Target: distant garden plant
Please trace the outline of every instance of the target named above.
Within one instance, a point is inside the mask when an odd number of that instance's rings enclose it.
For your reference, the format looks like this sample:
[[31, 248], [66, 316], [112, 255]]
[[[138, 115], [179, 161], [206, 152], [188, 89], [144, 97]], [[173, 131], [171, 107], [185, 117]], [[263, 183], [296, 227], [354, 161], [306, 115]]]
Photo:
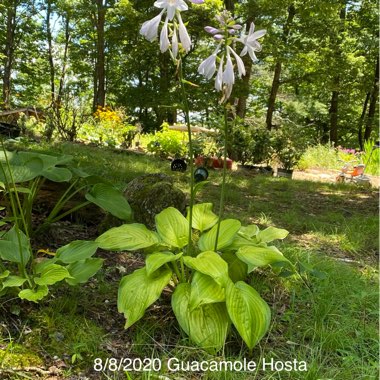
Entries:
[[[140, 31], [149, 41], [154, 41], [159, 36], [160, 52], [169, 51], [177, 69], [182, 95], [182, 106], [185, 113], [188, 130], [190, 179], [190, 202], [186, 218], [177, 209], [169, 208], [156, 215], [156, 232], [148, 229], [142, 224], [126, 224], [109, 230], [97, 238], [96, 242], [102, 249], [114, 251], [126, 250], [131, 251], [144, 250], [147, 254], [144, 267], [136, 270], [122, 279], [119, 286], [118, 301], [118, 310], [126, 316], [126, 329], [142, 318], [147, 308], [159, 298], [164, 288], [168, 286], [172, 289], [171, 304], [179, 325], [195, 344], [215, 354], [222, 348], [232, 323], [251, 350], [268, 331], [271, 317], [270, 308], [254, 288], [245, 282], [249, 273], [269, 265], [279, 273], [284, 266], [292, 270], [292, 265], [275, 246], [267, 245], [274, 240], [286, 238], [288, 231], [270, 227], [262, 231], [254, 225], [244, 227], [237, 219], [223, 219], [226, 178], [226, 170], [228, 121], [227, 116], [230, 106], [227, 101], [231, 95], [235, 81], [235, 67], [240, 78], [245, 74], [244, 63], [235, 50], [238, 43], [243, 45], [240, 55], [248, 54], [255, 61], [255, 52], [262, 48], [257, 40], [265, 34], [265, 30], [255, 31], [252, 23], [247, 34], [241, 25], [237, 24], [229, 12], [224, 11], [216, 17], [219, 26], [205, 28], [212, 36], [217, 45], [213, 53], [200, 64], [198, 72], [210, 80], [216, 72], [215, 89], [222, 94], [221, 101], [224, 111], [224, 168], [219, 210], [219, 216], [213, 213], [211, 203], [194, 204], [195, 193], [204, 183], [194, 185], [193, 170], [194, 148], [191, 134], [190, 117], [186, 89], [187, 82], [183, 76], [181, 52], [190, 52], [191, 41], [180, 13], [189, 9], [184, 0], [161, 0], [153, 4], [162, 10], [157, 16], [143, 24]], [[160, 33], [159, 28], [164, 14], [166, 14]], [[191, 2], [201, 4], [202, 0]]]

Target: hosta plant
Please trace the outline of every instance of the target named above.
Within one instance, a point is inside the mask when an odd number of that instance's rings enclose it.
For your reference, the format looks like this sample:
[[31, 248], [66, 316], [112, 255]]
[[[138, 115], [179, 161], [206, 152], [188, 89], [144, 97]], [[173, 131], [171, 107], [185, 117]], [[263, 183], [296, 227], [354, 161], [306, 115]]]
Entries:
[[[6, 216], [2, 221], [13, 223], [16, 218], [20, 221], [20, 228], [26, 234], [32, 236], [47, 228], [51, 224], [89, 204], [93, 203], [120, 219], [126, 221], [131, 221], [132, 213], [130, 206], [122, 193], [100, 178], [89, 175], [73, 165], [73, 157], [65, 155], [56, 156], [32, 152], [8, 152], [3, 149], [0, 153], [0, 186], [4, 195], [0, 198], [2, 206], [6, 207]], [[32, 225], [32, 213], [38, 193], [46, 180], [62, 184], [62, 194], [48, 213], [40, 225]], [[66, 205], [72, 198], [84, 193], [83, 200], [78, 202], [71, 208], [67, 209]], [[10, 195], [15, 199], [15, 208], [11, 208]], [[67, 183], [66, 189], [63, 183]]]
[[35, 252], [32, 247], [28, 238], [16, 225], [1, 235], [0, 246], [0, 296], [8, 294], [15, 295], [22, 299], [35, 302], [39, 301], [49, 294], [49, 286], [53, 285], [64, 280], [67, 284], [74, 285], [84, 283], [100, 269], [103, 263], [103, 259], [91, 257], [95, 254], [98, 247], [96, 243], [92, 241], [74, 241], [67, 245], [58, 249], [56, 253], [41, 251]]
[[[102, 265], [102, 259], [92, 257], [95, 253], [98, 247], [97, 243], [90, 241], [74, 241], [65, 246], [58, 249], [55, 253], [42, 249], [34, 248], [31, 243], [31, 237], [51, 223], [91, 202], [108, 211], [121, 219], [130, 220], [131, 210], [123, 195], [111, 186], [105, 183], [93, 183], [88, 175], [81, 171], [67, 166], [72, 157], [64, 156], [52, 156], [28, 152], [7, 152], [3, 149], [0, 155], [0, 199], [5, 206], [1, 208], [5, 215], [1, 220], [0, 225], [3, 229], [0, 233], [0, 295], [11, 294], [30, 301], [37, 302], [47, 295], [50, 286], [64, 280], [71, 285], [84, 283], [99, 270]], [[75, 175], [76, 177], [47, 216], [40, 226], [34, 228], [32, 221], [32, 213], [34, 202], [43, 183], [46, 179], [56, 182], [70, 182]], [[63, 206], [75, 195], [84, 190], [88, 190], [85, 196], [87, 200], [64, 212]]]
[[249, 274], [259, 268], [269, 266], [281, 267], [286, 266], [293, 267], [275, 246], [269, 244], [274, 240], [286, 238], [288, 231], [271, 227], [261, 231], [256, 225], [244, 226], [236, 219], [221, 220], [219, 236], [217, 240], [218, 218], [212, 211], [212, 204], [205, 203], [193, 205], [191, 250], [189, 247], [189, 221], [177, 209], [169, 207], [156, 216], [156, 231], [151, 231], [141, 224], [126, 224], [109, 230], [97, 238], [96, 242], [102, 249], [114, 251], [126, 250], [130, 251], [143, 250], [147, 253], [145, 266], [122, 278], [118, 294], [118, 309], [126, 318], [126, 329], [144, 316], [145, 311], [157, 300], [166, 286], [173, 290], [171, 297], [172, 309], [181, 328], [195, 344], [211, 352], [218, 352], [223, 346], [232, 324], [250, 349], [264, 336], [269, 327], [271, 317], [270, 308], [256, 290], [246, 282]]

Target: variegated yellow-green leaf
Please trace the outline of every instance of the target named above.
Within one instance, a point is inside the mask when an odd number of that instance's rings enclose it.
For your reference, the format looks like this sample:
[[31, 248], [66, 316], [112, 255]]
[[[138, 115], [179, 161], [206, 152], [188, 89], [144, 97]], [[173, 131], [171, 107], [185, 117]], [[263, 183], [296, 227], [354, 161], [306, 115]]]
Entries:
[[270, 247], [247, 246], [239, 248], [236, 254], [237, 257], [248, 265], [248, 272], [253, 271], [256, 267], [260, 267], [281, 262], [285, 263], [289, 263], [289, 262], [276, 247]]
[[191, 291], [189, 307], [192, 310], [204, 304], [221, 302], [225, 301], [225, 289], [221, 287], [218, 283], [209, 276], [208, 276], [196, 271], [194, 274], [191, 284]]
[[214, 354], [220, 350], [223, 346], [225, 341], [230, 323], [226, 309], [225, 303], [218, 303], [206, 304], [190, 311], [189, 303], [190, 301], [191, 286], [187, 283], [183, 283], [178, 285], [172, 296], [172, 307], [177, 320], [181, 327], [194, 343], [207, 351]]
[[240, 235], [249, 239], [255, 237], [260, 231], [257, 225], [251, 224], [253, 225], [246, 226], [242, 226], [239, 231], [239, 235]]
[[164, 210], [158, 214], [155, 218], [157, 231], [161, 238], [167, 245], [175, 247], [182, 248], [188, 244], [189, 234], [189, 226], [188, 222], [184, 216], [176, 208], [170, 207]]
[[6, 278], [10, 275], [10, 271], [9, 270], [5, 270], [5, 271], [0, 273], [0, 279], [2, 279]]
[[276, 227], [269, 227], [264, 230], [259, 232], [256, 236], [257, 236], [258, 242], [262, 242], [267, 243], [277, 239], [282, 239], [286, 238], [289, 232], [287, 230], [275, 228]]
[[125, 224], [119, 227], [112, 228], [101, 235], [95, 240], [101, 249], [117, 251], [126, 250], [134, 251], [152, 246], [159, 242], [159, 238], [156, 233], [147, 229], [144, 224], [133, 223], [135, 224]]
[[148, 276], [151, 276], [154, 272], [165, 264], [171, 262], [178, 260], [183, 254], [183, 252], [180, 253], [176, 255], [175, 256], [172, 252], [166, 251], [162, 252], [155, 252], [151, 254], [148, 255], [146, 259], [146, 269]]
[[34, 291], [31, 289], [27, 289], [21, 290], [18, 294], [18, 295], [21, 299], [25, 299], [29, 301], [36, 302], [36, 303], [47, 295], [49, 290], [48, 291], [48, 286], [44, 285], [42, 286], [38, 286], [38, 288]]
[[64, 267], [60, 265], [54, 264], [52, 264], [44, 268], [39, 277], [34, 278], [35, 283], [39, 285], [52, 285], [66, 278], [70, 278], [70, 274], [68, 270]]
[[211, 277], [221, 286], [224, 286], [229, 278], [228, 275], [228, 266], [226, 262], [216, 253], [211, 251], [207, 251], [199, 254], [195, 257], [185, 256], [183, 258], [185, 265], [193, 269]]
[[27, 279], [23, 277], [17, 276], [10, 276], [6, 278], [6, 279], [3, 283], [3, 289], [9, 287], [17, 287], [21, 286], [25, 283]]
[[132, 210], [128, 202], [122, 192], [117, 190], [113, 186], [103, 183], [99, 183], [94, 185], [90, 192], [85, 195], [86, 199], [118, 218], [125, 221], [130, 221], [132, 217]]
[[189, 310], [189, 306], [191, 290], [191, 285], [188, 283], [180, 283], [176, 288], [172, 296], [171, 301], [172, 308], [178, 322], [180, 326], [188, 336], [190, 333], [190, 329]]
[[78, 261], [67, 266], [67, 268], [70, 274], [71, 278], [66, 278], [65, 280], [68, 284], [72, 285], [76, 285], [82, 283], [84, 283], [98, 272], [102, 266], [104, 260], [99, 258], [86, 258], [88, 259]]
[[245, 280], [247, 276], [248, 272], [248, 267], [246, 263], [241, 261], [236, 255], [235, 253], [227, 252], [226, 252], [222, 254], [223, 261], [224, 259], [228, 264], [228, 271], [230, 279], [234, 282], [241, 281]]
[[88, 258], [94, 255], [98, 247], [98, 243], [92, 241], [76, 240], [58, 249], [55, 257], [62, 262], [67, 264], [71, 263]]
[[[216, 224], [218, 220], [218, 216], [212, 212], [212, 207], [213, 207], [212, 203], [204, 203], [200, 204], [196, 204], [193, 206], [192, 219], [192, 227], [202, 232], [211, 228]], [[189, 219], [189, 208], [187, 208], [187, 219]]]
[[[240, 228], [241, 224], [238, 220], [232, 219], [226, 219], [221, 222], [220, 227], [219, 235], [218, 239], [217, 250], [221, 250], [231, 244]], [[201, 236], [198, 242], [198, 245], [201, 251], [207, 251], [215, 249], [215, 243], [217, 235], [217, 225], [214, 225], [211, 230], [201, 235]]]
[[226, 304], [228, 313], [234, 325], [242, 338], [249, 348], [250, 350], [258, 343], [268, 330], [270, 324], [271, 314], [269, 306], [267, 304], [253, 288], [244, 282], [240, 281], [235, 284], [231, 282], [227, 285], [226, 294]]
[[132, 325], [143, 316], [147, 308], [155, 302], [160, 296], [163, 290], [167, 285], [171, 279], [172, 273], [168, 268], [162, 268], [149, 277], [146, 271], [146, 268], [141, 268], [126, 276], [120, 282], [118, 294], [118, 311], [125, 314], [126, 322], [125, 327], [126, 329]]

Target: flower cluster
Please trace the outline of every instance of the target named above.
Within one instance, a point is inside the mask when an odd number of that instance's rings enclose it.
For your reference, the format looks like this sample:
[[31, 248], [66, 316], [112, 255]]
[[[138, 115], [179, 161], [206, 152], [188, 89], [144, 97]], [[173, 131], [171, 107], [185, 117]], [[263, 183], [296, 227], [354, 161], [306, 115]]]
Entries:
[[[155, 7], [162, 9], [159, 15], [150, 20], [144, 22], [139, 32], [148, 40], [152, 43], [158, 36], [158, 30], [164, 13], [166, 12], [166, 17], [160, 33], [160, 49], [162, 53], [167, 51], [171, 44], [171, 51], [174, 58], [177, 58], [179, 47], [179, 41], [184, 49], [187, 53], [191, 47], [191, 40], [181, 17], [181, 11], [185, 11], [188, 10], [188, 6], [184, 0], [157, 0], [154, 4]], [[189, 0], [193, 3], [200, 4], [204, 2], [204, 0]]]
[[121, 123], [122, 119], [119, 113], [115, 111], [113, 111], [110, 107], [106, 106], [107, 107], [98, 106], [96, 112], [95, 111], [94, 116], [98, 121], [102, 122], [106, 122], [108, 121], [116, 123]]
[[[261, 45], [257, 40], [265, 35], [265, 30], [254, 31], [254, 23], [251, 23], [248, 35], [242, 26], [236, 23], [234, 19], [228, 11], [224, 11], [219, 15], [216, 18], [220, 26], [217, 28], [209, 26], [205, 27], [206, 32], [210, 33], [218, 44], [214, 52], [199, 65], [198, 72], [203, 75], [208, 79], [212, 78], [216, 71], [215, 88], [218, 91], [223, 91], [223, 96], [222, 100], [226, 100], [230, 97], [235, 79], [234, 65], [232, 61], [235, 61], [237, 66], [238, 74], [240, 78], [246, 74], [245, 66], [241, 57], [248, 53], [253, 61], [257, 61], [256, 52], [261, 50]], [[244, 45], [239, 57], [233, 48], [237, 41]], [[217, 70], [217, 58], [219, 58], [219, 66]], [[217, 56], [220, 52], [220, 57]]]

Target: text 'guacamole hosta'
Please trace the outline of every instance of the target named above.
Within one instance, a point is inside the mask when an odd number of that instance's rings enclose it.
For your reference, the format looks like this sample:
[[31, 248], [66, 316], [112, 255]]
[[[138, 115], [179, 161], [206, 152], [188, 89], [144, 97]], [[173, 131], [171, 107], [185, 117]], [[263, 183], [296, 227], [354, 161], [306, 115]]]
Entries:
[[[268, 331], [271, 315], [269, 306], [256, 290], [245, 282], [248, 278], [249, 273], [260, 267], [275, 266], [276, 272], [282, 267], [293, 268], [290, 263], [275, 246], [267, 245], [274, 240], [286, 238], [287, 231], [271, 227], [261, 231], [256, 225], [242, 226], [238, 220], [228, 219], [221, 222], [221, 238], [218, 242], [217, 251], [214, 251], [218, 218], [213, 212], [211, 204], [196, 204], [193, 209], [194, 217], [192, 221], [193, 250], [189, 256], [188, 243], [188, 221], [177, 209], [169, 207], [156, 216], [156, 233], [145, 228], [127, 224], [117, 228], [119, 233], [106, 232], [95, 241], [103, 248], [112, 250], [112, 247], [123, 248], [133, 251], [142, 249], [147, 251], [145, 266], [124, 277], [120, 283], [118, 295], [118, 309], [126, 318], [126, 329], [144, 316], [146, 310], [158, 299], [165, 288], [170, 287], [172, 309], [180, 326], [193, 343], [212, 353], [217, 352], [223, 347], [232, 324], [234, 326], [248, 347], [253, 348]], [[143, 236], [148, 237], [143, 245]]]

